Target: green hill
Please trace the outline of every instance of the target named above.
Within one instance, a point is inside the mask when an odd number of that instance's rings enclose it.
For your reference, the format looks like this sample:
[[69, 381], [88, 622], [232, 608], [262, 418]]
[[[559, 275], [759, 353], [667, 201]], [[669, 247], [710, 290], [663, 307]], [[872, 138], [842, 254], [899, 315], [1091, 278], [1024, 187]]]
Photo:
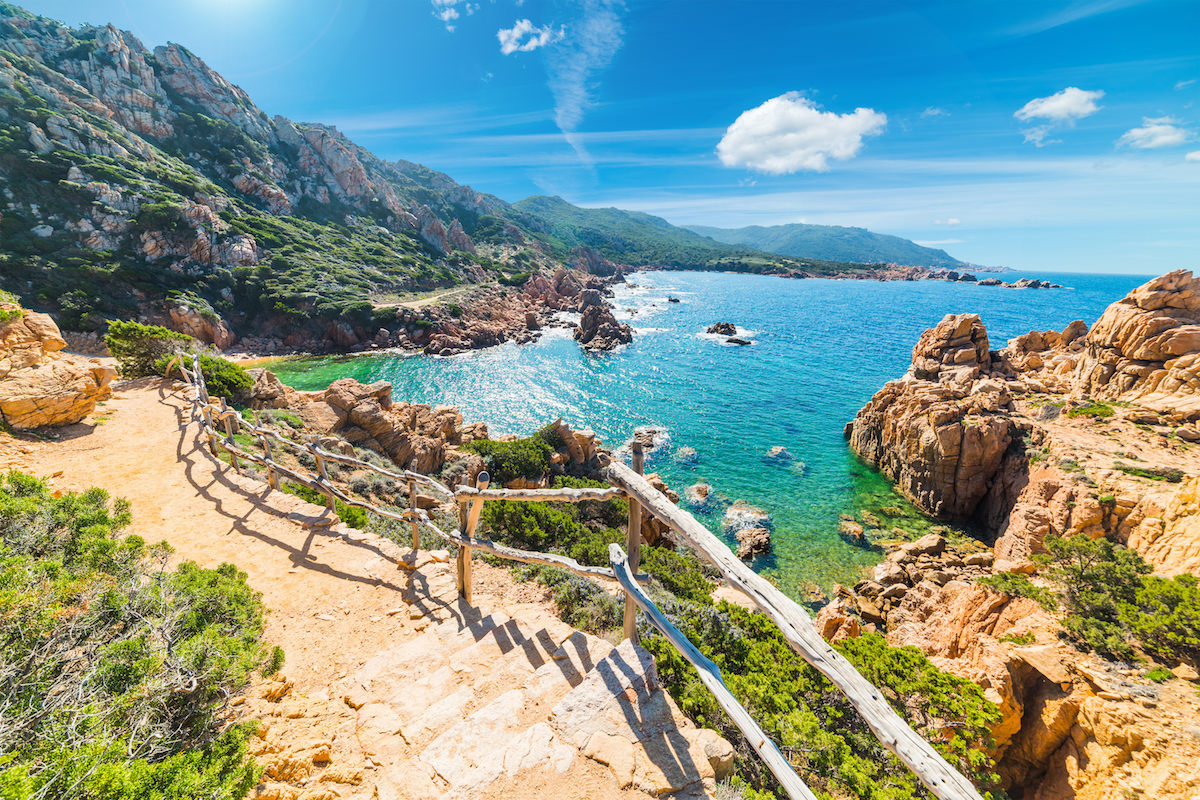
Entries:
[[864, 270], [867, 265], [839, 260], [783, 257], [765, 252], [752, 246], [716, 241], [646, 213], [612, 208], [580, 208], [558, 197], [534, 196], [515, 203], [503, 214], [538, 234], [550, 245], [561, 250], [569, 250], [580, 246], [592, 248], [610, 260], [635, 266], [659, 266], [669, 268], [771, 273], [794, 271], [825, 273]]
[[782, 255], [842, 261], [898, 263], [903, 265], [954, 268], [968, 266], [942, 250], [922, 246], [901, 237], [875, 233], [862, 228], [794, 223], [767, 227], [755, 226], [732, 229], [703, 226], [685, 226], [691, 231], [720, 243], [739, 244]]

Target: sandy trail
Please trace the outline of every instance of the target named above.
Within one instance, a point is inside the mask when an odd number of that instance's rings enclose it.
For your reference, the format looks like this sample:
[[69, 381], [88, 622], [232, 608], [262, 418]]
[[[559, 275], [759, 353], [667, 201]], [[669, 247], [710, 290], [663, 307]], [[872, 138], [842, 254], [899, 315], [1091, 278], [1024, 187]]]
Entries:
[[[269, 610], [265, 639], [284, 648], [287, 660], [282, 676], [258, 682], [238, 702], [244, 716], [267, 721], [255, 750], [268, 775], [257, 796], [268, 800], [461, 796], [590, 798], [647, 796], [633, 787], [664, 788], [644, 776], [650, 773], [692, 794], [705, 782], [711, 791], [711, 769], [667, 719], [648, 734], [646, 707], [621, 708], [636, 734], [629, 775], [622, 775], [581, 753], [583, 741], [568, 744], [545, 724], [551, 709], [606, 657], [618, 654], [610, 644], [575, 632], [558, 622], [538, 588], [513, 582], [507, 571], [476, 564], [476, 611], [458, 601], [449, 564], [426, 553], [413, 574], [396, 566], [405, 551], [385, 539], [321, 520], [322, 509], [238, 474], [207, 452], [190, 417], [184, 386], [154, 379], [123, 383], [92, 420], [59, 430], [51, 441], [0, 434], [0, 469], [18, 468], [51, 479], [55, 488], [80, 490], [97, 485], [132, 503], [132, 533], [174, 546], [177, 556], [209, 567], [229, 561], [244, 571]], [[468, 741], [499, 700], [517, 705], [511, 720], [493, 720], [492, 742]], [[538, 681], [541, 694], [503, 695], [504, 690]], [[527, 738], [516, 757], [501, 748], [506, 736]], [[492, 749], [506, 757], [501, 766], [483, 770]], [[413, 716], [435, 706], [448, 710], [441, 719]], [[663, 702], [665, 694], [648, 684], [645, 702]], [[461, 666], [466, 654], [475, 654], [471, 668]], [[462, 755], [438, 761], [438, 751]], [[541, 739], [527, 737], [530, 724]]]

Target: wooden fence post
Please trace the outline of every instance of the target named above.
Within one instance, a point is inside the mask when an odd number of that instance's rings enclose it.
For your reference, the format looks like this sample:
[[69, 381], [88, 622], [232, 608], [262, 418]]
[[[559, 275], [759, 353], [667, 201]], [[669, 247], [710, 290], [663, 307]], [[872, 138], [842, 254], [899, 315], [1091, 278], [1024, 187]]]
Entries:
[[208, 441], [208, 447], [212, 456], [218, 456], [215, 431], [213, 425], [211, 406], [206, 402], [201, 408], [201, 412], [206, 436]]
[[280, 486], [278, 475], [269, 462], [273, 462], [273, 456], [270, 438], [264, 433], [259, 433], [260, 443], [264, 451], [264, 454], [268, 462], [266, 466], [267, 470], [268, 484], [271, 489], [279, 490]]
[[[226, 399], [221, 397], [221, 408], [223, 419], [223, 423], [226, 435], [226, 441], [231, 443], [234, 432], [232, 418], [226, 413], [229, 411]], [[240, 475], [240, 468], [237, 456], [230, 450], [230, 464]]]
[[[473, 605], [473, 582], [472, 549], [469, 545], [460, 545], [457, 564], [459, 583], [459, 594], [469, 605]], [[473, 539], [485, 499], [481, 496], [477, 496], [469, 503], [469, 512], [467, 502], [460, 503], [460, 530], [467, 539]], [[481, 491], [487, 488], [491, 477], [484, 471], [477, 476], [475, 488]]]
[[409, 508], [413, 514], [411, 518], [412, 548], [414, 555], [420, 548], [420, 539], [417, 519], [415, 514], [417, 509], [416, 500], [416, 481], [411, 479], [408, 482]]
[[[642, 516], [641, 507], [638, 501], [630, 495], [626, 547], [629, 568], [632, 573], [637, 573], [640, 560]], [[632, 596], [627, 591], [625, 599], [623, 625], [624, 636], [635, 644], [639, 643], [636, 626], [637, 606]], [[635, 440], [631, 445], [631, 458], [633, 470], [639, 475], [643, 473], [644, 457], [643, 445]]]
[[328, 478], [327, 468], [325, 460], [314, 441], [310, 440], [308, 443], [308, 449], [315, 459], [319, 477], [322, 484], [322, 490], [326, 497], [326, 509], [332, 513], [335, 509], [335, 498], [331, 490], [327, 488]]

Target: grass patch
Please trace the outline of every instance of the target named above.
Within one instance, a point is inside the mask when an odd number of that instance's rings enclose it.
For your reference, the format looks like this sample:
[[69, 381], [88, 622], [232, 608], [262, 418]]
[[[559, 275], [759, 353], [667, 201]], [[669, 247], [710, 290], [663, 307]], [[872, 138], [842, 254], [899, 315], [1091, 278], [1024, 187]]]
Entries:
[[1180, 483], [1186, 475], [1180, 468], [1167, 468], [1145, 467], [1129, 465], [1119, 461], [1114, 463], [1114, 468], [1126, 474], [1151, 480], [1173, 483]]

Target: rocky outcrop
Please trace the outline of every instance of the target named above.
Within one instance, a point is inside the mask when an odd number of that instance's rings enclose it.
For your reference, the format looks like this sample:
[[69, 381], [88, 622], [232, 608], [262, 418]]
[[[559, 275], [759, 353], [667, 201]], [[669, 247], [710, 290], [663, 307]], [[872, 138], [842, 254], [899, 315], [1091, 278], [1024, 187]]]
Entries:
[[1002, 380], [974, 380], [991, 367], [987, 335], [977, 315], [948, 315], [938, 326], [925, 332], [913, 352], [913, 364], [904, 378], [887, 383], [845, 428], [847, 437], [853, 450], [896, 482], [902, 492], [930, 514], [951, 520], [969, 520], [987, 493], [1011, 443], [1019, 435], [1006, 411], [1012, 399]]
[[707, 328], [705, 333], [712, 334], [730, 336], [735, 336], [737, 333], [737, 328], [733, 323], [727, 322], [717, 322]]
[[632, 327], [616, 320], [610, 307], [604, 303], [600, 291], [593, 289], [586, 289], [580, 293], [578, 309], [582, 315], [580, 321], [574, 332], [574, 338], [586, 349], [592, 351], [606, 351], [631, 342], [633, 338]]
[[220, 316], [209, 310], [200, 310], [184, 304], [178, 304], [170, 307], [168, 311], [172, 328], [207, 344], [211, 344], [221, 350], [229, 348], [236, 340], [236, 336]]
[[1074, 390], [1081, 395], [1095, 398], [1128, 401], [1158, 411], [1167, 412], [1181, 420], [1200, 419], [1200, 281], [1188, 270], [1178, 270], [1154, 279], [1133, 290], [1128, 296], [1109, 307], [1084, 339], [1084, 353], [1077, 368]]
[[18, 315], [0, 325], [0, 419], [15, 429], [64, 426], [78, 422], [92, 412], [98, 402], [111, 396], [109, 385], [116, 376], [115, 370], [98, 362], [61, 352], [66, 344], [53, 320], [47, 315], [24, 311], [15, 303], [0, 302], [0, 315]]

